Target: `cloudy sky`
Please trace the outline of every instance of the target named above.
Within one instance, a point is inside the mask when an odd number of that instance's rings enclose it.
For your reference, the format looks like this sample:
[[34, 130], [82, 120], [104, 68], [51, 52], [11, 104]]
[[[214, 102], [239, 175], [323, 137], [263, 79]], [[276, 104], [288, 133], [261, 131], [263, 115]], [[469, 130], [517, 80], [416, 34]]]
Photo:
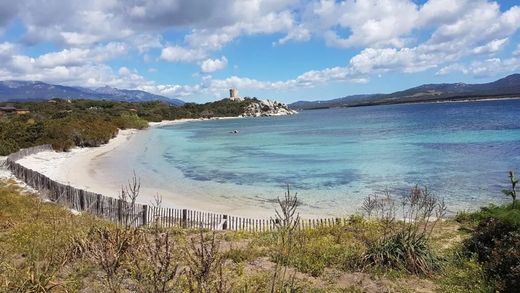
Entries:
[[226, 96], [228, 87], [238, 87], [241, 95], [280, 99], [287, 102], [303, 99], [330, 99], [352, 94], [390, 92], [425, 83], [454, 82], [486, 82], [520, 71], [520, 5], [518, 0], [491, 1], [485, 0], [435, 0], [423, 1], [401, 0], [320, 0], [153, 0], [0, 0], [0, 80], [39, 80], [52, 83], [92, 87], [109, 86], [132, 89], [140, 89], [167, 96], [198, 102], [213, 100]]

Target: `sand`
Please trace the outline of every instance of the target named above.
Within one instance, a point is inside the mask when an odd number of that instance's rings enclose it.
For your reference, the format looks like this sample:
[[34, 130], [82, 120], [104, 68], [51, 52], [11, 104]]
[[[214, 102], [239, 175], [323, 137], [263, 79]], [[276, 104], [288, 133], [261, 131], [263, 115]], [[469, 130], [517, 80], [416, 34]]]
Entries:
[[[106, 154], [117, 150], [131, 139], [140, 130], [130, 129], [128, 130], [120, 130], [117, 136], [104, 145], [91, 148], [74, 148], [67, 152], [44, 151], [21, 159], [17, 162], [24, 166], [39, 172], [58, 182], [82, 189], [112, 197], [118, 197], [121, 187], [125, 182], [117, 182], [108, 174], [101, 174], [96, 169], [96, 163]], [[273, 216], [273, 208], [259, 208], [257, 204], [229, 201], [224, 202], [217, 198], [210, 198], [204, 194], [198, 194], [182, 192], [175, 192], [156, 189], [152, 186], [143, 186], [139, 202], [146, 204], [154, 203], [156, 194], [162, 195], [162, 207], [184, 208], [210, 212], [224, 213], [232, 215], [264, 218]], [[149, 123], [150, 127], [158, 127], [177, 124], [192, 121], [199, 121], [203, 119], [181, 119], [172, 121], [154, 122]], [[218, 119], [234, 119], [239, 117], [228, 117]], [[189, 187], [178, 190], [190, 190]], [[0, 170], [0, 176], [4, 173]], [[5, 175], [8, 176], [8, 171]]]

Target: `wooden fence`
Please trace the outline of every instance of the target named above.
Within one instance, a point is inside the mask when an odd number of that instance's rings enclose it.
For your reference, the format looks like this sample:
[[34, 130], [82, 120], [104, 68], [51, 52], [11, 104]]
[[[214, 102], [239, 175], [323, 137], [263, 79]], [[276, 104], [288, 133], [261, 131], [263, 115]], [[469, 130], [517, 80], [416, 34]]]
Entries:
[[[202, 227], [211, 230], [241, 230], [255, 232], [275, 230], [277, 224], [275, 219], [259, 219], [239, 217], [215, 213], [185, 209], [163, 208], [137, 203], [132, 205], [123, 200], [87, 191], [57, 182], [38, 172], [23, 166], [16, 161], [21, 158], [44, 151], [52, 151], [52, 146], [44, 145], [21, 150], [8, 156], [6, 163], [7, 167], [17, 178], [33, 188], [45, 194], [52, 201], [81, 212], [87, 212], [97, 216], [105, 218], [117, 223], [131, 225], [136, 227], [148, 225], [157, 221], [161, 226], [169, 227], [198, 228]], [[310, 219], [300, 220], [299, 225], [301, 229], [344, 224], [345, 219], [335, 218], [325, 218], [321, 219]]]

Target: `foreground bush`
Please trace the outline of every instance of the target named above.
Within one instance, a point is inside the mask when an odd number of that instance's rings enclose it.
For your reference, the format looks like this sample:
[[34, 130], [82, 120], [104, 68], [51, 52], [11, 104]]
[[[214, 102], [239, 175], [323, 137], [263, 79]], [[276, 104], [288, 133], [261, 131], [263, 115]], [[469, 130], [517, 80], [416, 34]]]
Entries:
[[[367, 219], [357, 216], [337, 225], [315, 229], [298, 229], [297, 197], [289, 192], [279, 201], [276, 231], [262, 233], [234, 232], [212, 232], [158, 226], [159, 214], [155, 215], [155, 225], [136, 229], [127, 224], [117, 225], [84, 215], [75, 216], [65, 209], [51, 203], [44, 203], [29, 196], [22, 196], [17, 188], [0, 182], [0, 292], [367, 292], [432, 292], [485, 292], [480, 264], [462, 253], [460, 259], [449, 262], [437, 272], [424, 278], [417, 278], [403, 269], [397, 276], [387, 264], [375, 274], [364, 271], [361, 261], [367, 254], [368, 244], [375, 244], [386, 231], [388, 239], [398, 231], [397, 226], [388, 226], [378, 219]], [[139, 181], [133, 178], [121, 193], [127, 203], [121, 207], [129, 212], [139, 189]], [[123, 223], [132, 223], [132, 216], [128, 217]], [[392, 274], [392, 279], [386, 278], [386, 274]], [[398, 219], [391, 225], [399, 225]], [[450, 259], [442, 254], [443, 259]]]
[[514, 224], [512, 225], [520, 226], [520, 204], [516, 203], [515, 205], [511, 204], [507, 205], [490, 205], [486, 207], [482, 207], [479, 211], [475, 212], [464, 212], [458, 213], [455, 219], [460, 223], [465, 224], [472, 225], [477, 225], [482, 221], [491, 218], [498, 219], [504, 222]]
[[[399, 203], [387, 192], [382, 196], [375, 195], [367, 197], [363, 206], [367, 215], [376, 217], [382, 222], [382, 235], [377, 240], [368, 243], [368, 250], [363, 259], [366, 266], [380, 266], [404, 270], [414, 274], [420, 274], [424, 275], [431, 274], [439, 266], [439, 262], [430, 245], [430, 240], [433, 230], [437, 224], [445, 216], [446, 208], [443, 200], [435, 196], [426, 188], [420, 188], [416, 186], [409, 193], [402, 196]], [[397, 204], [399, 205], [400, 215], [397, 214]]]
[[520, 227], [513, 222], [498, 218], [491, 217], [482, 220], [473, 233], [472, 237], [466, 242], [466, 247], [468, 251], [475, 254], [479, 262], [482, 263], [484, 270], [490, 282], [495, 288], [501, 292], [517, 292], [520, 287]]

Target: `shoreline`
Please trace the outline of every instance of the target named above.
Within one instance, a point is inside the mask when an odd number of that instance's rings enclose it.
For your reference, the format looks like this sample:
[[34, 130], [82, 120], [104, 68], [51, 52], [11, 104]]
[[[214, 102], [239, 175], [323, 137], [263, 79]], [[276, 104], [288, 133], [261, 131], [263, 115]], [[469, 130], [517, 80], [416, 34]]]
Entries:
[[423, 101], [411, 102], [389, 103], [363, 104], [359, 105], [350, 105], [330, 107], [322, 107], [303, 109], [299, 109], [304, 111], [319, 110], [335, 109], [348, 108], [368, 107], [381, 106], [404, 105], [427, 104], [439, 104], [462, 103], [482, 102], [503, 101], [520, 100], [520, 97], [509, 97], [507, 98], [495, 98], [473, 99], [449, 100], [443, 100]]
[[[155, 161], [145, 157], [141, 160], [134, 160], [136, 156], [149, 149], [150, 153], [162, 153], [161, 144], [158, 140], [149, 148], [146, 143], [150, 136], [154, 136], [152, 129], [175, 125], [187, 122], [248, 118], [251, 117], [221, 117], [208, 119], [189, 119], [167, 120], [159, 122], [150, 122], [149, 127], [142, 130], [131, 129], [127, 130], [120, 130], [117, 135], [106, 144], [98, 147], [86, 148], [74, 148], [67, 152], [43, 152], [21, 159], [19, 163], [29, 168], [37, 171], [60, 183], [117, 198], [123, 185], [131, 178], [133, 168], [137, 166], [143, 187], [138, 202], [145, 204], [154, 203], [154, 195], [159, 194], [163, 196], [163, 207], [173, 207], [232, 215], [263, 218], [273, 216], [276, 196], [281, 194], [282, 189], [274, 191], [269, 189], [266, 196], [258, 194], [247, 186], [239, 185], [239, 189], [219, 181], [190, 181], [191, 177], [186, 175], [175, 165], [171, 165], [169, 169], [164, 169], [157, 168], [161, 173], [155, 170], [160, 161]], [[307, 218], [316, 218], [322, 216], [332, 216], [354, 214], [360, 210], [352, 205], [346, 206], [335, 206], [336, 197], [331, 200], [321, 200], [318, 196], [301, 207], [300, 212]], [[361, 191], [354, 189], [353, 197], [358, 197], [378, 190], [365, 189]], [[455, 200], [455, 204], [450, 205], [453, 211], [464, 210], [468, 208]], [[189, 170], [191, 161], [186, 161], [182, 166]], [[213, 174], [208, 174], [208, 178], [212, 178]], [[134, 159], [127, 160], [127, 156]], [[196, 127], [205, 127], [201, 125]]]
[[[133, 139], [139, 133], [148, 129], [164, 127], [188, 122], [248, 118], [246, 117], [220, 117], [216, 119], [190, 119], [166, 120], [159, 122], [150, 122], [148, 128], [141, 130], [133, 129], [119, 130], [118, 134], [106, 144], [96, 147], [76, 147], [67, 152], [47, 151], [28, 156], [17, 161], [21, 165], [39, 172], [60, 183], [115, 198], [119, 196], [122, 185], [126, 185], [127, 181], [122, 182], [109, 174], [102, 174], [96, 170], [96, 165], [106, 155], [123, 147]], [[164, 190], [143, 184], [137, 203], [150, 204], [154, 203], [156, 195], [160, 194], [162, 198], [162, 207], [184, 208], [198, 211], [228, 214], [232, 216], [246, 216], [259, 219], [272, 217], [275, 213], [274, 209], [268, 209], [254, 205], [237, 204], [238, 202], [230, 201], [222, 202], [220, 198], [204, 197], [204, 194], [196, 194], [190, 195], [168, 190], [166, 195]], [[312, 218], [319, 215], [308, 215]]]

